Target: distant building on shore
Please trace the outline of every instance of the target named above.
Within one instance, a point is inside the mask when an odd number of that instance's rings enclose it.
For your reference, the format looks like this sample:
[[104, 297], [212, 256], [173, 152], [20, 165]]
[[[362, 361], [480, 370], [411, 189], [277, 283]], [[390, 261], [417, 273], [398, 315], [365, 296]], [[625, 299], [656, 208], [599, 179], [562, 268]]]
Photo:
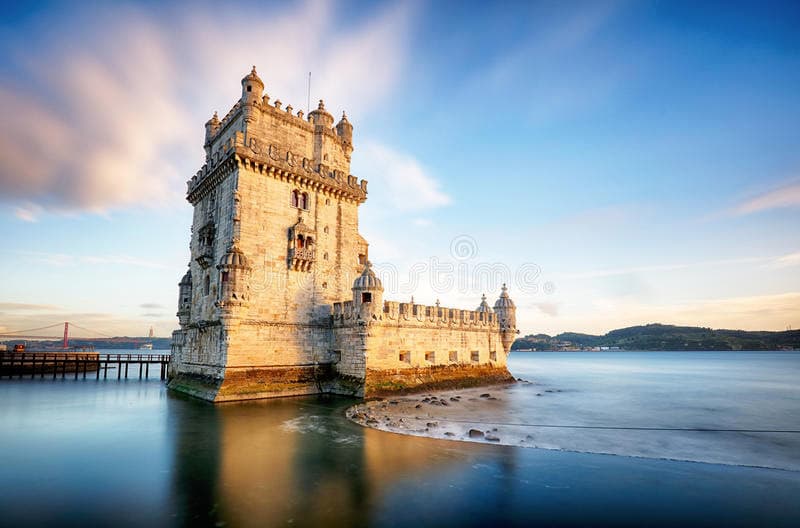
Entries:
[[354, 129], [344, 114], [336, 125], [322, 102], [308, 116], [264, 94], [264, 85], [254, 69], [241, 80], [241, 97], [221, 120], [216, 113], [205, 125], [206, 164], [189, 180], [187, 198], [194, 208], [189, 268], [179, 283], [179, 329], [173, 332], [169, 388], [213, 401], [219, 401], [326, 392], [366, 396], [418, 388], [471, 385], [512, 380], [505, 363], [516, 332], [515, 307], [504, 286], [492, 309], [484, 298], [475, 311], [383, 300], [383, 285], [369, 263], [368, 242], [358, 233], [358, 208], [367, 198], [367, 182], [349, 174]]

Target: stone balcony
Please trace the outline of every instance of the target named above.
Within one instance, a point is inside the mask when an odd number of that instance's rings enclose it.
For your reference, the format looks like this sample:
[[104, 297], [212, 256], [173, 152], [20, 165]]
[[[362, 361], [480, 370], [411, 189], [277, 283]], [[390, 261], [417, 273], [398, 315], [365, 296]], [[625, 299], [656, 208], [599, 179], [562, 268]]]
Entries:
[[288, 260], [290, 268], [297, 271], [310, 271], [312, 265], [316, 258], [316, 253], [315, 248], [303, 247], [301, 248], [293, 248], [289, 250]]

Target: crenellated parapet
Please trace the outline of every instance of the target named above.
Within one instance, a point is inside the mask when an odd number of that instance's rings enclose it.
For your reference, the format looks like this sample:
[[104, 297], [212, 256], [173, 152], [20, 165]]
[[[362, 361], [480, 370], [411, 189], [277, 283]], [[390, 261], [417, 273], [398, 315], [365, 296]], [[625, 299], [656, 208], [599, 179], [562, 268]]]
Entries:
[[[392, 301], [384, 301], [382, 313], [378, 320], [384, 324], [393, 324], [435, 328], [447, 327], [457, 329], [490, 329], [496, 331], [500, 330], [497, 314], [473, 310], [466, 310], [444, 307], [439, 305], [431, 306], [413, 303], [407, 303]], [[347, 326], [355, 323], [363, 316], [362, 312], [352, 300], [333, 304], [333, 323], [335, 327]]]
[[244, 134], [237, 132], [216, 151], [207, 162], [187, 183], [187, 200], [194, 205], [225, 177], [237, 167], [244, 167], [255, 172], [284, 181], [288, 181], [311, 190], [360, 203], [366, 201], [368, 181], [321, 164], [274, 144], [262, 144], [254, 137], [246, 145]]

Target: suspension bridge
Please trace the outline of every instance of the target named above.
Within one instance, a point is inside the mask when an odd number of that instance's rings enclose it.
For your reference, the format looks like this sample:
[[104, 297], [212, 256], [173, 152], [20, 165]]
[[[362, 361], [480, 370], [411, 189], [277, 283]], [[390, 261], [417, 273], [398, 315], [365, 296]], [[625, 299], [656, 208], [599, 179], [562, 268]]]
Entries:
[[[120, 338], [67, 321], [36, 328], [0, 332], [0, 339], [15, 341], [45, 341], [61, 340], [60, 350], [54, 351], [50, 350], [30, 351], [24, 345], [16, 344], [13, 351], [0, 350], [0, 378], [35, 379], [73, 377], [77, 380], [80, 375], [84, 380], [88, 373], [93, 373], [96, 379], [108, 379], [110, 369], [112, 378], [127, 379], [130, 373], [135, 376], [138, 366], [138, 379], [149, 378], [151, 364], [160, 370], [160, 379], [165, 380], [170, 360], [170, 354], [99, 353], [94, 351], [94, 347], [70, 347], [70, 329], [79, 330], [80, 338], [74, 338], [95, 343], [110, 342], [140, 344], [145, 340], [134, 338]], [[153, 331], [151, 327], [149, 337], [153, 339]]]
[[[0, 339], [21, 340], [61, 340], [63, 349], [69, 349], [70, 332], [72, 328], [80, 331], [77, 339], [96, 341], [110, 341], [122, 339], [101, 331], [94, 330], [84, 327], [73, 322], [66, 321], [36, 328], [7, 331], [7, 330], [0, 331]], [[141, 339], [133, 338], [125, 338], [125, 341], [141, 344], [145, 342]], [[154, 338], [153, 330], [151, 326], [149, 338]], [[63, 326], [63, 334], [61, 331]]]

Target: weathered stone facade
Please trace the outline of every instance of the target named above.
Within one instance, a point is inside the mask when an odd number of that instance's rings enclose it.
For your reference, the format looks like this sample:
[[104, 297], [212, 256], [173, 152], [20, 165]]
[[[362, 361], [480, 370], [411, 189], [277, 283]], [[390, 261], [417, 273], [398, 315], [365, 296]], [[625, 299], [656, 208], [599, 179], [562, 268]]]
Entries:
[[216, 114], [206, 124], [206, 164], [188, 183], [187, 200], [194, 206], [189, 269], [179, 283], [179, 328], [173, 334], [169, 387], [212, 401], [220, 401], [329, 392], [366, 396], [401, 390], [452, 384], [469, 384], [510, 379], [505, 364], [515, 330], [515, 308], [504, 289], [493, 313], [484, 300], [476, 312], [383, 301], [383, 288], [368, 264], [368, 243], [358, 234], [358, 206], [366, 200], [367, 182], [349, 174], [353, 128], [344, 115], [337, 125], [321, 103], [307, 118], [263, 94], [264, 86], [254, 70], [242, 80], [242, 97], [221, 121]]

